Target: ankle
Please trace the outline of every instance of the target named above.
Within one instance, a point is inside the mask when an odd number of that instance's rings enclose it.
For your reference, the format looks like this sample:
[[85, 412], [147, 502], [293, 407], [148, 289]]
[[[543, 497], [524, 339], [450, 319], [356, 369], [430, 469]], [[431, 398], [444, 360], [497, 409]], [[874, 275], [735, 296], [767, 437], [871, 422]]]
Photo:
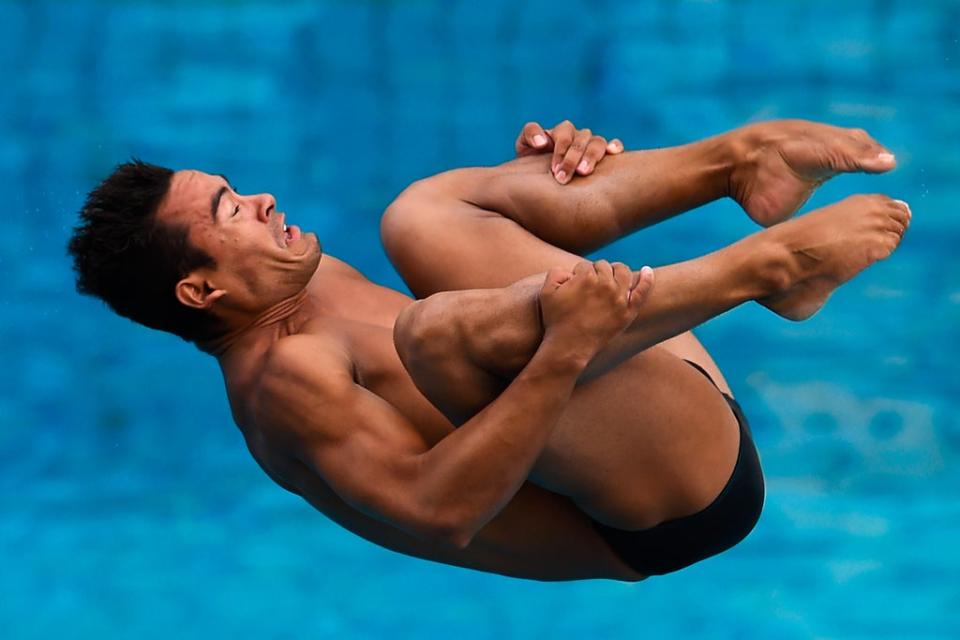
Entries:
[[775, 126], [769, 122], [762, 122], [744, 126], [721, 135], [725, 140], [730, 160], [730, 167], [727, 195], [739, 202], [743, 201], [746, 194], [744, 190], [749, 181], [750, 177], [756, 174], [756, 169], [764, 155], [779, 139]]
[[798, 283], [800, 276], [796, 261], [789, 247], [781, 242], [763, 237], [762, 234], [745, 239], [741, 244], [747, 271], [747, 279], [749, 292], [747, 297], [756, 300], [783, 293]]

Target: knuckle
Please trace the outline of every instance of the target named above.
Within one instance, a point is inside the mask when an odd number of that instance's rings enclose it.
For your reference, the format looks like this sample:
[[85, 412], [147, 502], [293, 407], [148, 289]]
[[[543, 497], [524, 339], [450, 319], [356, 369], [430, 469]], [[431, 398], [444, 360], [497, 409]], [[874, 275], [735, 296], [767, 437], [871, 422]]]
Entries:
[[585, 159], [594, 162], [598, 161], [604, 156], [606, 151], [604, 146], [596, 145], [589, 145], [585, 153]]

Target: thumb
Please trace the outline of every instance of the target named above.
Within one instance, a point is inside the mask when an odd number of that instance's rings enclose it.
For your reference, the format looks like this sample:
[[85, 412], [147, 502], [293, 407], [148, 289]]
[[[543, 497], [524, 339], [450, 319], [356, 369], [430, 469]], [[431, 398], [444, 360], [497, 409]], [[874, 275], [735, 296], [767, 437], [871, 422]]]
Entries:
[[648, 297], [654, 285], [655, 279], [654, 271], [650, 266], [645, 266], [640, 269], [638, 279], [635, 286], [630, 290], [629, 297], [629, 303], [631, 311], [637, 313]]
[[554, 267], [548, 271], [541, 291], [552, 291], [558, 288], [564, 283], [573, 277], [573, 273], [567, 269], [560, 267]]

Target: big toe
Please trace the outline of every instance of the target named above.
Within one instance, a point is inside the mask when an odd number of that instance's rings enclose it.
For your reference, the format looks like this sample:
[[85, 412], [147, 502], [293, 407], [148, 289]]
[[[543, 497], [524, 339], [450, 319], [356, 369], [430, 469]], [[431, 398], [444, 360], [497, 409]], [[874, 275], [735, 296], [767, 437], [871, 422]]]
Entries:
[[865, 171], [873, 173], [881, 173], [889, 171], [896, 167], [896, 159], [893, 154], [885, 150], [881, 151], [870, 150], [860, 156], [859, 164]]

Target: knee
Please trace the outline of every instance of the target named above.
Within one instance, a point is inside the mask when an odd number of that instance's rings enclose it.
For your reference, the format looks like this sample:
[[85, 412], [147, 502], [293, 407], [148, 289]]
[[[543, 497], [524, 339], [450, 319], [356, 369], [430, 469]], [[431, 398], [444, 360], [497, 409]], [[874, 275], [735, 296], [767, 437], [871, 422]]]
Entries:
[[449, 232], [451, 224], [451, 218], [448, 212], [454, 208], [458, 200], [450, 194], [450, 178], [448, 174], [441, 174], [416, 181], [403, 190], [385, 210], [380, 219], [380, 236], [387, 255], [393, 260], [402, 262], [422, 260], [424, 245], [435, 243], [444, 239]]
[[435, 368], [448, 360], [457, 343], [457, 324], [443, 312], [444, 305], [438, 300], [445, 293], [439, 293], [415, 302], [402, 309], [396, 320], [393, 333], [394, 344], [400, 360], [410, 373], [425, 367]]

